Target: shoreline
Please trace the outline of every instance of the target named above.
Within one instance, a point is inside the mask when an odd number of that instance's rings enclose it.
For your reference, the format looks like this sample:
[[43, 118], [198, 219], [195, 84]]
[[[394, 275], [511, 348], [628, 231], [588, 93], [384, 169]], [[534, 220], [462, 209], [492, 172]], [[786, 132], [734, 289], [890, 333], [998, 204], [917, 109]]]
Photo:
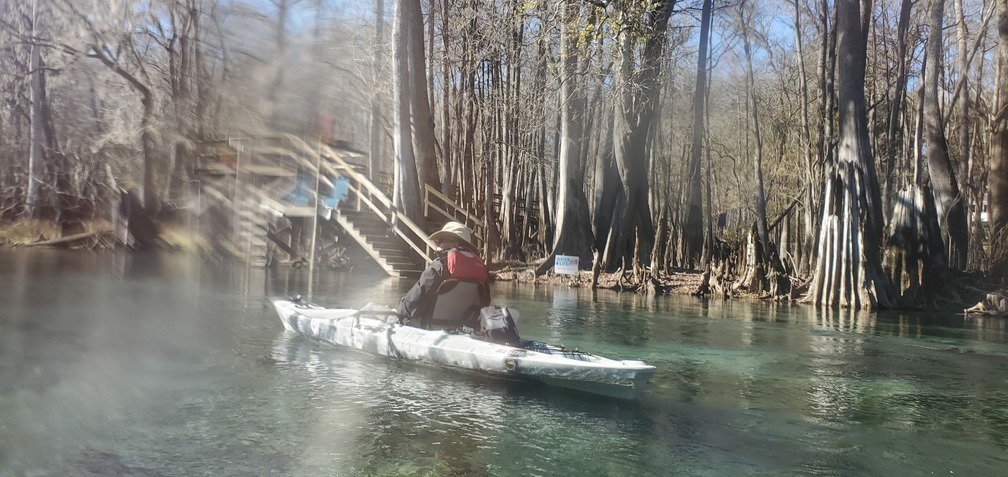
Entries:
[[[123, 250], [134, 254], [138, 251], [119, 242], [108, 223], [94, 222], [72, 231], [62, 230], [54, 225], [43, 221], [17, 222], [0, 226], [0, 248], [10, 249], [47, 247], [86, 252]], [[705, 271], [675, 270], [656, 274], [649, 273], [642, 279], [635, 277], [631, 271], [599, 272], [595, 288], [644, 295], [681, 295], [728, 300], [745, 300], [771, 304], [775, 303], [802, 304], [802, 296], [761, 296], [744, 291], [734, 290], [726, 296], [701, 295], [697, 293], [705, 279]], [[539, 262], [502, 261], [491, 265], [491, 275], [494, 281], [571, 288], [592, 288], [593, 270], [580, 270], [577, 275], [558, 275], [551, 271], [537, 276], [535, 272]], [[992, 283], [981, 284], [969, 279], [970, 274], [963, 274], [954, 280], [973, 283], [965, 287], [971, 290], [971, 297], [960, 296], [961, 303], [947, 302], [929, 309], [958, 313], [965, 317], [974, 316], [1008, 317], [1008, 288], [998, 287]], [[239, 254], [235, 254], [225, 245], [214, 246], [202, 237], [190, 237], [182, 231], [170, 227], [162, 232], [160, 251], [196, 254], [215, 260], [241, 260]], [[904, 311], [923, 311], [929, 308], [892, 308]]]
[[[617, 272], [609, 273], [603, 272], [599, 273], [596, 288], [643, 294], [670, 294], [695, 296], [696, 291], [702, 282], [704, 273], [700, 271], [677, 271], [670, 274], [660, 274], [649, 278], [649, 285], [642, 286], [633, 284], [628, 278], [629, 273]], [[592, 288], [592, 270], [580, 270], [577, 275], [558, 275], [551, 272], [538, 276], [535, 275], [536, 264], [523, 264], [521, 265], [508, 265], [496, 270], [490, 269], [495, 281], [502, 282], [529, 283], [539, 285], [563, 286], [571, 288]], [[734, 296], [730, 298], [740, 298], [743, 296]]]

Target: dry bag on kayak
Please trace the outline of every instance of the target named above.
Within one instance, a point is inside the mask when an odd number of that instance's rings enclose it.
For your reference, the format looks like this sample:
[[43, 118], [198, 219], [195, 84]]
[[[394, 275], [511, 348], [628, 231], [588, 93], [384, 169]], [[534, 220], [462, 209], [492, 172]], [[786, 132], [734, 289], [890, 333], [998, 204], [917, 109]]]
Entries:
[[518, 315], [516, 310], [511, 310], [505, 307], [491, 306], [485, 306], [480, 311], [480, 332], [487, 340], [495, 343], [516, 346], [520, 344], [520, 339], [515, 322]]

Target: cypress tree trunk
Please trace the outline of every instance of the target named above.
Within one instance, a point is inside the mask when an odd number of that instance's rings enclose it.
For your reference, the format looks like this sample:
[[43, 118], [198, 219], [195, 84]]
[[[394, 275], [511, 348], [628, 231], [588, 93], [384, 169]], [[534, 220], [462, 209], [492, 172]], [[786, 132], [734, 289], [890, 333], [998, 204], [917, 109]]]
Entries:
[[536, 274], [545, 273], [553, 264], [552, 258], [559, 254], [579, 256], [582, 266], [588, 266], [592, 261], [592, 234], [587, 199], [584, 193], [584, 165], [580, 162], [581, 156], [584, 103], [583, 91], [579, 89], [580, 83], [577, 79], [578, 63], [576, 44], [580, 4], [579, 0], [566, 0], [564, 22], [561, 32], [561, 94], [564, 99], [561, 109], [560, 144], [557, 203], [557, 220], [552, 253], [537, 269]]
[[[989, 178], [989, 220], [991, 227], [991, 241], [992, 261], [990, 269], [1001, 282], [1008, 282], [1008, 68], [1001, 66], [998, 78], [998, 102], [993, 109], [997, 112], [992, 125], [993, 132], [991, 154], [991, 164]], [[998, 14], [997, 30], [999, 41], [998, 52], [1001, 65], [1008, 64], [1008, 0], [997, 0]]]
[[932, 0], [928, 14], [930, 29], [926, 47], [928, 60], [924, 80], [924, 115], [926, 128], [928, 172], [933, 190], [938, 217], [946, 240], [950, 268], [958, 270], [965, 270], [968, 256], [968, 240], [969, 236], [964, 203], [949, 156], [947, 142], [944, 131], [944, 121], [938, 98], [943, 44], [942, 28], [943, 24], [944, 0]]
[[824, 199], [823, 218], [820, 230], [818, 251], [809, 298], [813, 303], [828, 306], [837, 305], [859, 309], [869, 309], [890, 306], [889, 291], [881, 268], [880, 249], [881, 234], [880, 191], [872, 173], [874, 162], [868, 137], [866, 105], [864, 86], [866, 51], [858, 0], [837, 0], [838, 32], [837, 57], [840, 135], [837, 163], [827, 178]]
[[806, 171], [804, 171], [805, 185], [805, 203], [803, 209], [803, 234], [797, 266], [800, 274], [805, 273], [808, 269], [807, 265], [809, 262], [806, 258], [815, 244], [815, 222], [817, 198], [815, 192], [816, 187], [819, 182], [818, 165], [813, 159], [811, 131], [811, 123], [809, 113], [809, 103], [808, 80], [804, 65], [803, 41], [801, 15], [798, 0], [793, 0], [795, 20], [796, 52], [799, 64], [798, 66], [802, 124], [800, 135], [802, 154]]
[[[370, 140], [367, 177], [376, 184], [380, 176], [381, 138], [381, 109], [379, 99], [380, 95], [373, 91], [370, 100], [369, 132]], [[381, 66], [383, 61], [384, 19], [384, 0], [375, 0], [375, 27], [374, 48], [375, 48], [372, 80], [375, 89], [377, 89], [381, 78]]]
[[435, 153], [434, 123], [429, 96], [426, 68], [426, 58], [423, 37], [423, 17], [419, 0], [401, 0], [404, 10], [404, 27], [408, 29], [409, 38], [407, 44], [409, 55], [409, 69], [410, 105], [412, 116], [413, 137], [416, 166], [419, 177], [419, 192], [422, 198], [424, 185], [429, 185], [439, 191], [442, 186]]
[[35, 43], [35, 27], [36, 17], [32, 17], [32, 44], [30, 48], [30, 57], [29, 68], [31, 77], [30, 82], [31, 101], [30, 110], [30, 143], [26, 209], [25, 215], [29, 218], [36, 218], [39, 196], [39, 185], [41, 181], [43, 166], [42, 137], [42, 95], [41, 47]]
[[[649, 158], [646, 146], [659, 100], [658, 70], [660, 57], [664, 49], [668, 24], [675, 0], [645, 3], [646, 11], [638, 12], [640, 19], [633, 18], [635, 8], [626, 7], [631, 13], [623, 12], [626, 25], [617, 40], [621, 51], [617, 79], [620, 91], [614, 126], [614, 141], [615, 159], [623, 191], [621, 199], [616, 206], [610, 243], [607, 247], [606, 269], [613, 270], [625, 264], [635, 267], [649, 264], [655, 234], [649, 199]], [[639, 59], [634, 53], [639, 43], [640, 49]]]
[[394, 136], [395, 156], [393, 203], [399, 211], [415, 222], [421, 215], [419, 185], [411, 131], [409, 71], [409, 36], [403, 4], [401, 1], [396, 11], [394, 33], [394, 69], [395, 99], [394, 103], [395, 115], [395, 132]]
[[933, 196], [929, 191], [914, 184], [898, 193], [895, 207], [890, 220], [890, 234], [886, 241], [887, 252], [884, 265], [886, 271], [896, 290], [893, 299], [903, 306], [934, 306], [947, 269], [942, 241]]
[[701, 161], [703, 150], [703, 140], [705, 136], [706, 96], [709, 31], [711, 27], [711, 13], [713, 0], [704, 0], [702, 10], [700, 36], [693, 108], [693, 127], [690, 154], [687, 173], [685, 219], [683, 223], [683, 248], [680, 252], [680, 265], [689, 268], [695, 267], [701, 258], [704, 236], [702, 206], [702, 188]]
[[760, 125], [759, 107], [756, 95], [750, 34], [752, 11], [744, 2], [739, 4], [739, 18], [741, 22], [742, 36], [746, 65], [746, 107], [752, 124], [754, 144], [753, 157], [753, 172], [755, 216], [754, 237], [750, 234], [746, 249], [745, 271], [739, 281], [733, 286], [737, 289], [745, 289], [755, 293], [762, 293], [770, 288], [767, 280], [768, 270], [769, 235], [768, 231], [762, 167], [763, 154], [762, 131]]
[[912, 0], [902, 0], [897, 31], [897, 48], [896, 52], [897, 74], [894, 90], [894, 98], [890, 107], [887, 128], [885, 152], [887, 156], [883, 198], [886, 209], [891, 202], [895, 179], [893, 175], [896, 163], [900, 161], [903, 149], [902, 144], [902, 119], [905, 115], [905, 107], [907, 76], [907, 63], [909, 59], [907, 53], [907, 36], [912, 5]]

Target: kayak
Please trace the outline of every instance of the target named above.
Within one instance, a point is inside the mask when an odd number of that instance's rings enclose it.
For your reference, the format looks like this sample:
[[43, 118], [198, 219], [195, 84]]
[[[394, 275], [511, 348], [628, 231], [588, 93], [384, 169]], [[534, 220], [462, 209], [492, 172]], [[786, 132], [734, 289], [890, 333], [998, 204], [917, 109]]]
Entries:
[[621, 399], [638, 399], [657, 369], [638, 360], [618, 360], [536, 341], [522, 341], [516, 347], [492, 342], [475, 334], [453, 333], [442, 330], [429, 330], [400, 324], [393, 309], [379, 305], [369, 304], [361, 309], [330, 309], [302, 301], [275, 300], [273, 304], [286, 330], [293, 331], [314, 339], [382, 356], [443, 367], [473, 371], [497, 377], [530, 381]]

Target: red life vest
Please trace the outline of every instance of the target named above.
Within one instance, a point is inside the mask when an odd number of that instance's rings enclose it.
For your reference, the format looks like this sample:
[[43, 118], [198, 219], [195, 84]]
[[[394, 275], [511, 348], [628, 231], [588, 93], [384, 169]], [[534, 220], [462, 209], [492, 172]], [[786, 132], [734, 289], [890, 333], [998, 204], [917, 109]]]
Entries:
[[486, 282], [488, 278], [488, 272], [486, 266], [480, 258], [475, 254], [467, 250], [457, 249], [452, 249], [447, 256], [447, 268], [451, 278], [465, 281], [482, 282]]

